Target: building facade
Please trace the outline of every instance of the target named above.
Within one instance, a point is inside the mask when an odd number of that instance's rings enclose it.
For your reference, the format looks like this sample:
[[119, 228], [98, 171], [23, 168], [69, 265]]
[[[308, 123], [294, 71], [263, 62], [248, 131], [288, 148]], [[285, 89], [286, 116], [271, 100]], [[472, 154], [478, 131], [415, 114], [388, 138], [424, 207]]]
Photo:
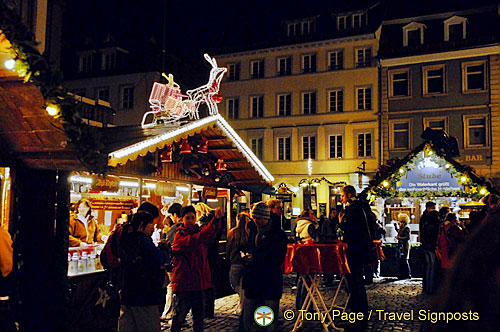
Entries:
[[[378, 71], [375, 59], [378, 49], [379, 24], [374, 10], [362, 8], [354, 10], [331, 12], [323, 15], [283, 22], [285, 41], [276, 46], [216, 55], [218, 63], [228, 68], [228, 74], [220, 90], [224, 98], [219, 111], [223, 114], [274, 176], [276, 185], [281, 185], [296, 193], [288, 209], [296, 208], [294, 212], [310, 207], [315, 210], [335, 207], [338, 200], [339, 188], [342, 183], [349, 183], [360, 189], [366, 185], [370, 174], [376, 171], [379, 165], [378, 82]], [[321, 28], [331, 29], [326, 34]]]
[[421, 135], [426, 128], [441, 129], [457, 139], [460, 153], [458, 161], [471, 166], [481, 175], [489, 177], [497, 177], [500, 170], [500, 154], [498, 150], [500, 136], [499, 89], [499, 10], [498, 4], [486, 6], [448, 8], [439, 12], [433, 11], [411, 15], [389, 11], [382, 25], [379, 52], [381, 75], [381, 117], [383, 161], [394, 158], [403, 157], [423, 141]]

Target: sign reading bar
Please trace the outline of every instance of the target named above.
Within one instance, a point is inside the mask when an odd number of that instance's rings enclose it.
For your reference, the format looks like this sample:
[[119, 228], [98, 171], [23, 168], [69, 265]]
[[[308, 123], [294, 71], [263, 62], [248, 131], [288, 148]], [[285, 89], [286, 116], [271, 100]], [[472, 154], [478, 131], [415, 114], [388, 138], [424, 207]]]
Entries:
[[459, 185], [457, 179], [453, 177], [444, 167], [441, 167], [434, 163], [430, 162], [420, 162], [415, 169], [407, 171], [406, 178], [401, 178], [396, 187], [398, 191], [405, 192], [413, 192], [454, 191], [463, 190], [463, 186]]

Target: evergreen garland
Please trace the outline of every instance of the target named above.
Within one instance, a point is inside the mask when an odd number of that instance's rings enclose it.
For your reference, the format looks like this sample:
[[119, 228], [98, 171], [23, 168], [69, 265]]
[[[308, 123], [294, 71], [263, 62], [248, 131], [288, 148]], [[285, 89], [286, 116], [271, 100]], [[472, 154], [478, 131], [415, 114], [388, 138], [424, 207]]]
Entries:
[[3, 34], [0, 38], [6, 38], [12, 46], [12, 54], [16, 61], [15, 71], [24, 78], [24, 82], [32, 82], [40, 91], [46, 102], [58, 106], [60, 111], [54, 118], [60, 122], [67, 137], [67, 142], [75, 147], [77, 157], [87, 170], [95, 173], [104, 174], [109, 170], [108, 164], [108, 157], [103, 145], [100, 141], [100, 136], [97, 129], [83, 123], [81, 113], [82, 105], [60, 85], [60, 76], [52, 72], [46, 59], [35, 48], [37, 43], [14, 9], [8, 7], [4, 2], [0, 1], [0, 29]]

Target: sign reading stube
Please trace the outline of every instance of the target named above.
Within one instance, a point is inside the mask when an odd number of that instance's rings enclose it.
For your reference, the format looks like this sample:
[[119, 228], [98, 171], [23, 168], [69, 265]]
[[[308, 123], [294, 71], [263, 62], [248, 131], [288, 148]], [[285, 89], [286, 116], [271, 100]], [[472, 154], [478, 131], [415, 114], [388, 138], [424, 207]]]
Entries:
[[428, 192], [439, 191], [455, 191], [464, 189], [459, 185], [457, 179], [453, 177], [444, 167], [441, 167], [434, 163], [430, 162], [422, 162], [417, 165], [416, 169], [407, 171], [406, 178], [402, 178], [397, 184], [397, 190], [403, 192], [419, 192], [424, 191]]

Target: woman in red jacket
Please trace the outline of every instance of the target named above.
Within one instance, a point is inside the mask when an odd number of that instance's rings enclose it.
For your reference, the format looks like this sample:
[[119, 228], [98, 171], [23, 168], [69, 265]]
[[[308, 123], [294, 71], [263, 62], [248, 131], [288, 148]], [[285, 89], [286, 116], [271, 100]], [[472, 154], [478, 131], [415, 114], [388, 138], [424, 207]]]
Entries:
[[192, 310], [194, 332], [203, 332], [203, 326], [204, 312], [203, 303], [204, 291], [212, 287], [211, 280], [210, 270], [207, 258], [207, 245], [213, 241], [220, 227], [220, 219], [222, 215], [222, 211], [220, 208], [215, 211], [215, 217], [204, 227], [201, 230], [196, 223], [196, 212], [193, 206], [186, 206], [181, 210], [181, 214], [183, 225], [178, 227], [173, 243], [172, 249], [173, 253], [173, 277], [172, 284], [174, 295], [174, 315], [172, 321], [171, 332], [179, 332], [189, 310]]

